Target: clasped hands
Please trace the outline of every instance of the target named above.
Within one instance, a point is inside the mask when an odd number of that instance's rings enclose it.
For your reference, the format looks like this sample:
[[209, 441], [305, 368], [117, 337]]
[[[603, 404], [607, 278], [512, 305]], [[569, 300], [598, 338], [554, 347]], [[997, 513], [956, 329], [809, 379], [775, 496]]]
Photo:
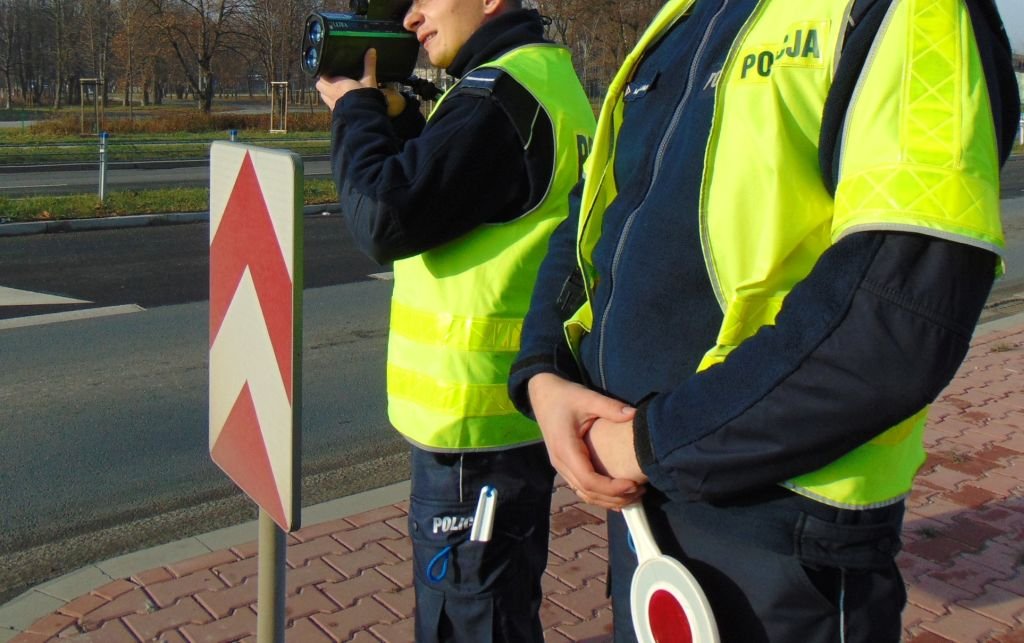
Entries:
[[541, 373], [531, 378], [528, 387], [531, 405], [542, 432], [552, 465], [581, 499], [588, 503], [615, 510], [637, 501], [643, 494], [647, 479], [640, 467], [634, 451], [632, 422], [635, 414], [634, 408], [551, 373]]
[[399, 92], [391, 88], [380, 87], [377, 81], [376, 71], [377, 57], [376, 50], [371, 48], [366, 53], [364, 57], [364, 72], [362, 78], [358, 80], [341, 76], [325, 78], [319, 77], [315, 86], [322, 100], [332, 112], [337, 102], [350, 91], [363, 88], [370, 88], [379, 89], [384, 95], [387, 106], [387, 113], [389, 117], [394, 118], [401, 114], [405, 107], [406, 101], [404, 96]]

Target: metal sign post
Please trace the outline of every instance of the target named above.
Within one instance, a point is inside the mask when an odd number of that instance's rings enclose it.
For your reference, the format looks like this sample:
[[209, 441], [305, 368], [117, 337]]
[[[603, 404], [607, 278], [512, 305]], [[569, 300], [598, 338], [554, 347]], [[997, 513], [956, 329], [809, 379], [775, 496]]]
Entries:
[[286, 545], [285, 532], [277, 526], [268, 512], [260, 508], [258, 530], [257, 627], [257, 643], [283, 643], [285, 639], [285, 607]]
[[301, 504], [300, 495], [302, 248], [302, 211], [303, 175], [301, 158], [294, 153], [220, 141], [211, 146], [210, 214], [210, 454], [215, 463], [260, 506], [257, 642], [283, 643], [285, 624], [285, 533], [299, 528]]

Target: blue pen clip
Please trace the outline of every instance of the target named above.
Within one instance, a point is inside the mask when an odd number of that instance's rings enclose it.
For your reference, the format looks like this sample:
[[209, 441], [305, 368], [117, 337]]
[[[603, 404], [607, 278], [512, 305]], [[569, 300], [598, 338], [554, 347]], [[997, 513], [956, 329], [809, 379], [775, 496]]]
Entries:
[[470, 541], [483, 542], [489, 541], [492, 533], [497, 497], [497, 489], [486, 484], [481, 490], [475, 514], [470, 536]]

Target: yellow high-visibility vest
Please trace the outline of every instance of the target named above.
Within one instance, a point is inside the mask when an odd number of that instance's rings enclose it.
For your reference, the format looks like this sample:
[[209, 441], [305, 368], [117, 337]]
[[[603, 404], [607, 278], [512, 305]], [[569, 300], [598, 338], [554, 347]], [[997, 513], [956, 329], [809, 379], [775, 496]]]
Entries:
[[516, 411], [507, 394], [508, 373], [519, 348], [520, 334], [534, 284], [551, 232], [567, 216], [567, 195], [580, 177], [583, 150], [588, 149], [595, 124], [594, 113], [573, 69], [570, 51], [563, 47], [543, 44], [518, 47], [486, 65], [508, 73], [534, 96], [553, 124], [555, 148], [553, 175], [546, 195], [534, 209], [511, 221], [484, 225], [449, 243], [394, 264], [395, 279], [387, 362], [388, 409], [391, 422], [409, 441], [429, 450], [483, 450], [504, 448], [541, 441], [538, 425]]
[[[818, 162], [818, 143], [823, 110], [836, 67], [851, 3], [847, 0], [804, 0], [797, 2], [762, 0], [737, 36], [718, 81], [711, 134], [705, 155], [699, 217], [705, 265], [725, 317], [714, 346], [710, 347], [698, 369], [718, 363], [763, 325], [772, 324], [788, 292], [810, 272], [818, 258], [843, 236], [863, 230], [894, 230], [927, 234], [999, 252], [1003, 244], [999, 213], [998, 150], [985, 76], [968, 13], [961, 0], [893, 0], [863, 70], [846, 115], [838, 181], [834, 199], [823, 185]], [[925, 456], [922, 441], [927, 409], [921, 411], [823, 468], [783, 483], [792, 490], [835, 506], [859, 508], [887, 505], [906, 495]], [[614, 177], [614, 137], [621, 128], [624, 89], [645, 52], [689, 11], [695, 0], [669, 0], [613, 80], [599, 118], [593, 149], [586, 165], [577, 256], [585, 278], [588, 301], [566, 325], [567, 340], [575, 347], [594, 322], [589, 302], [597, 278], [591, 258], [601, 233], [602, 215], [617, 193]]]

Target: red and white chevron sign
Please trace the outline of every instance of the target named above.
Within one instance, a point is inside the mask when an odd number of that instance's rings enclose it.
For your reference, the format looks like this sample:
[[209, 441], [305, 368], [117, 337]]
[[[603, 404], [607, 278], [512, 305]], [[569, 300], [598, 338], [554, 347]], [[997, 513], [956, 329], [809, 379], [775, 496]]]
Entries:
[[300, 434], [298, 401], [300, 397], [302, 262], [301, 248], [302, 160], [292, 153], [216, 141], [211, 148], [210, 200], [210, 454], [215, 463], [285, 531], [298, 529], [300, 512]]

